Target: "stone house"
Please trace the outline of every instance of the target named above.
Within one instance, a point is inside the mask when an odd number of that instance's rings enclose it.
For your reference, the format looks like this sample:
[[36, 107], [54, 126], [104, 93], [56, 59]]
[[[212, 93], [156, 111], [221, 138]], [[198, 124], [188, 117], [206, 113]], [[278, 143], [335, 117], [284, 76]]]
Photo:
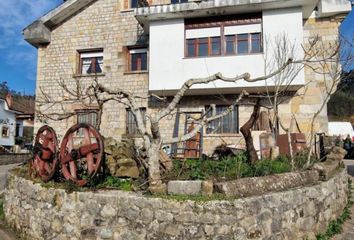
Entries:
[[[83, 83], [91, 81], [94, 75], [103, 84], [113, 89], [120, 88], [131, 91], [137, 95], [145, 96], [149, 93], [169, 98], [190, 78], [206, 77], [219, 71], [226, 76], [233, 76], [248, 72], [255, 77], [264, 75], [267, 70], [266, 55], [271, 57], [278, 43], [274, 40], [285, 35], [288, 42], [294, 46], [294, 55], [302, 56], [301, 45], [318, 34], [324, 42], [338, 38], [338, 28], [343, 18], [352, 8], [348, 0], [294, 0], [290, 1], [280, 0], [232, 0], [228, 1], [162, 0], [141, 1], [135, 0], [68, 0], [24, 29], [24, 36], [27, 41], [38, 49], [37, 84], [36, 96], [40, 96], [43, 90], [55, 100], [64, 97], [57, 80], [62, 80], [69, 86], [74, 86], [76, 81]], [[176, 113], [166, 118], [161, 125], [162, 134], [171, 138], [184, 134], [194, 124], [192, 119], [204, 113], [207, 107], [213, 105], [216, 112], [221, 112], [244, 88], [253, 95], [273, 91], [278, 84], [273, 80], [266, 81], [251, 83], [243, 81], [232, 83], [219, 82], [194, 87], [180, 103]], [[309, 120], [319, 108], [323, 98], [320, 87], [324, 79], [305, 67], [287, 84], [289, 93], [301, 92], [302, 96], [295, 96], [280, 104], [278, 109], [280, 117], [288, 124], [294, 114], [302, 132], [309, 133]], [[240, 104], [233, 113], [217, 121], [210, 123], [200, 134], [196, 141], [194, 154], [209, 153], [219, 144], [240, 144], [242, 137], [238, 129], [249, 119], [253, 106]], [[119, 139], [123, 137], [138, 137], [134, 117], [124, 105], [111, 101], [104, 105], [101, 127], [101, 134]], [[94, 106], [88, 109], [79, 104], [71, 104], [68, 110], [78, 112], [75, 116], [59, 121], [46, 120], [57, 132], [60, 139], [71, 125], [80, 122], [96, 123], [97, 117]], [[153, 98], [141, 98], [141, 109], [149, 113], [159, 110], [164, 104]], [[325, 107], [318, 117], [315, 130], [321, 132], [327, 132], [327, 113]], [[180, 154], [185, 154], [185, 143], [174, 146], [165, 146]], [[60, 112], [62, 108], [53, 106], [49, 111]], [[35, 124], [35, 130], [44, 123], [37, 120]]]

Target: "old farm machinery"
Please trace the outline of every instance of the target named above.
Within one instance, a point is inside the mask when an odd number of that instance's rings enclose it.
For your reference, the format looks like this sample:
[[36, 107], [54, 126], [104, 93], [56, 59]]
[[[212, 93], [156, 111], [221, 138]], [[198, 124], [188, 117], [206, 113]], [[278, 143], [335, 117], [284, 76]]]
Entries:
[[102, 137], [100, 134], [92, 125], [81, 123], [73, 126], [67, 131], [61, 143], [60, 150], [59, 149], [59, 145], [55, 131], [50, 126], [44, 126], [39, 129], [35, 138], [34, 153], [30, 169], [36, 173], [45, 182], [50, 181], [59, 170], [66, 180], [69, 180], [80, 186], [84, 186], [85, 185], [102, 170], [102, 165], [104, 154], [104, 146]]

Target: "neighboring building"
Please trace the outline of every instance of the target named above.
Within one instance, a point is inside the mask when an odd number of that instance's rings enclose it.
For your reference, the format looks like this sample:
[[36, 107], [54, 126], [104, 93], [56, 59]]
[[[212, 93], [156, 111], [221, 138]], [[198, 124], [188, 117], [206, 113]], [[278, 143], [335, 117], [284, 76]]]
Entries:
[[17, 114], [21, 113], [12, 109], [11, 108], [12, 100], [10, 96], [5, 96], [7, 97], [0, 97], [0, 145], [6, 147], [10, 147], [14, 146], [15, 142], [16, 122], [16, 114]]
[[[62, 91], [57, 82], [61, 79], [71, 86], [77, 80], [83, 83], [88, 82], [94, 74], [100, 82], [112, 88], [120, 88], [131, 91], [138, 95], [145, 95], [149, 92], [167, 97], [172, 96], [188, 78], [206, 77], [218, 71], [227, 76], [234, 76], [248, 71], [254, 77], [263, 75], [267, 69], [265, 55], [271, 56], [277, 37], [286, 35], [290, 43], [296, 45], [295, 54], [302, 56], [301, 45], [318, 34], [324, 42], [338, 38], [338, 28], [342, 19], [351, 9], [351, 3], [346, 0], [333, 1], [329, 0], [256, 0], [205, 1], [167, 0], [160, 1], [116, 0], [69, 0], [28, 26], [24, 31], [25, 39], [38, 49], [37, 88], [36, 96], [40, 96], [42, 88], [54, 99], [62, 98]], [[169, 137], [182, 135], [193, 125], [190, 116], [200, 116], [206, 107], [216, 103], [216, 112], [222, 111], [243, 88], [253, 94], [274, 90], [275, 84], [273, 80], [265, 82], [248, 83], [243, 80], [235, 84], [220, 82], [194, 87], [182, 101], [179, 106], [178, 113], [165, 119], [161, 126], [162, 134]], [[279, 107], [280, 117], [287, 123], [294, 113], [302, 132], [309, 132], [309, 118], [318, 110], [322, 100], [319, 90], [323, 79], [305, 67], [291, 83], [288, 89], [291, 93], [299, 91], [305, 95], [290, 99]], [[253, 107], [240, 104], [232, 114], [210, 124], [198, 137], [199, 144], [191, 144], [200, 147], [200, 152], [211, 153], [214, 147], [222, 143], [237, 144], [242, 137], [238, 129], [248, 120]], [[112, 101], [105, 105], [101, 127], [101, 134], [119, 139], [124, 136], [136, 137], [137, 133], [133, 116], [126, 107], [116, 102]], [[61, 137], [69, 127], [78, 122], [86, 122], [95, 123], [97, 116], [92, 108], [88, 109], [77, 104], [72, 104], [69, 110], [79, 112], [78, 116], [58, 122], [48, 121]], [[155, 100], [141, 99], [141, 107], [149, 113], [158, 110], [164, 105]], [[327, 114], [325, 108], [319, 115], [316, 131], [327, 132]], [[44, 123], [38, 121], [34, 124], [36, 129]], [[49, 111], [61, 111], [59, 106]], [[306, 83], [307, 87], [305, 93], [303, 88]], [[313, 78], [317, 81], [309, 83]]]
[[7, 147], [13, 147], [16, 143], [16, 138], [21, 137], [23, 138], [23, 143], [31, 143], [33, 135], [34, 123], [34, 108], [35, 106], [34, 99], [23, 97], [13, 99], [10, 93], [5, 96], [0, 98], [0, 128], [1, 132], [0, 139], [0, 145]]

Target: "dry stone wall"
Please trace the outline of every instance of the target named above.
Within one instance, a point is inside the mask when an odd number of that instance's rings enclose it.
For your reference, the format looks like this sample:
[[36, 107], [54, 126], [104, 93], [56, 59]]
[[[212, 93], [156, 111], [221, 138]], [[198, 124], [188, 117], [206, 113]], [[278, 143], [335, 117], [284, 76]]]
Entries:
[[8, 187], [5, 194], [5, 202], [4, 206], [7, 223], [18, 230], [29, 239], [61, 240], [72, 239], [120, 239], [124, 240], [163, 239], [276, 239], [314, 239], [316, 233], [324, 232], [329, 222], [340, 215], [347, 201], [347, 175], [345, 170], [341, 170], [333, 178], [315, 185], [276, 193], [271, 193], [260, 196], [232, 200], [200, 202], [190, 201], [179, 202], [174, 200], [147, 197], [134, 193], [118, 191], [78, 192], [68, 193], [60, 189], [46, 188], [11, 173], [8, 180]]

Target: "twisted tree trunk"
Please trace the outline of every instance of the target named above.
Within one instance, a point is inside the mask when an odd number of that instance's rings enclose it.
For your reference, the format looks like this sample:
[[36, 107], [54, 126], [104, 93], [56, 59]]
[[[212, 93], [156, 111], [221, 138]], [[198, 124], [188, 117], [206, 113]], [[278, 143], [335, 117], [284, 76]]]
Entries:
[[251, 132], [251, 129], [254, 125], [258, 119], [260, 115], [260, 102], [259, 99], [254, 107], [253, 112], [251, 116], [247, 122], [242, 126], [240, 130], [243, 135], [245, 139], [247, 152], [249, 153], [249, 159], [248, 159], [251, 164], [254, 164], [259, 161], [257, 153], [255, 148], [253, 144], [253, 140]]

